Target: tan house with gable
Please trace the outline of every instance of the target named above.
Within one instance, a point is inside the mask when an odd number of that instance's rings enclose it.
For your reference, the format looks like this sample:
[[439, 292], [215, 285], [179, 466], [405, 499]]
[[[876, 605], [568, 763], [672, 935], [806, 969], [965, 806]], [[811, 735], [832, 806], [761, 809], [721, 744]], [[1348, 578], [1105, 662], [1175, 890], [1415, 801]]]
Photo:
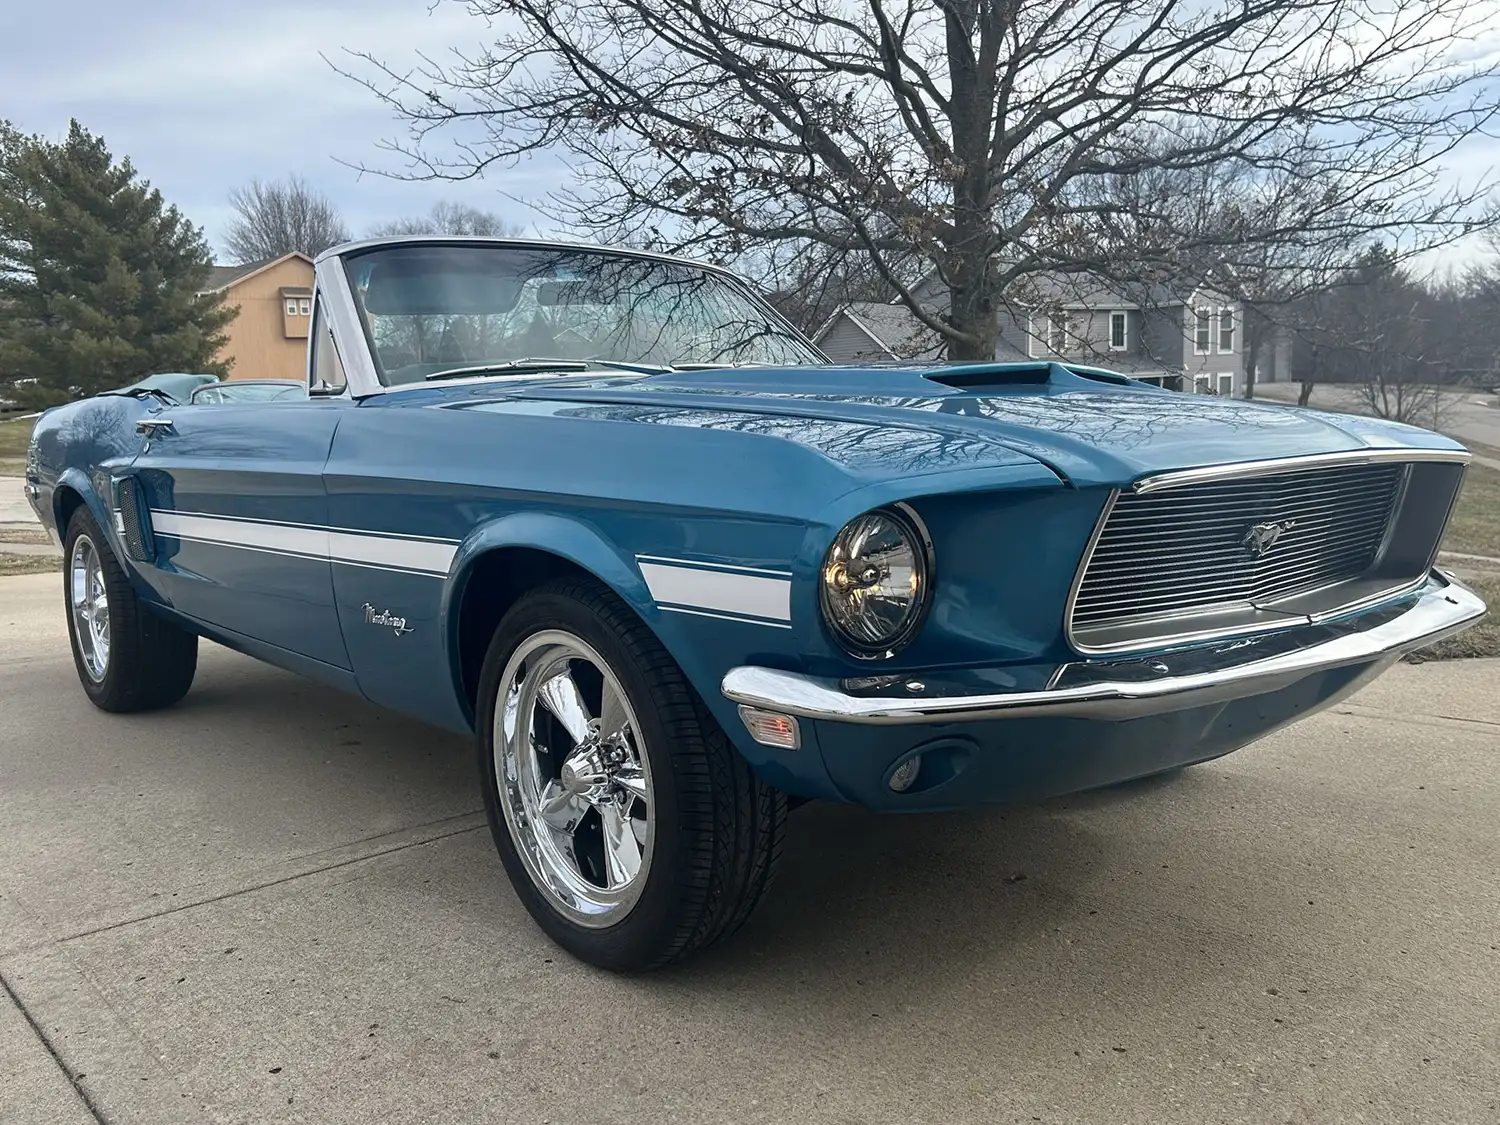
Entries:
[[314, 277], [313, 259], [297, 251], [277, 258], [235, 266], [214, 266], [204, 291], [224, 293], [226, 305], [239, 308], [239, 315], [226, 327], [227, 342], [216, 358], [230, 364], [229, 379], [304, 379], [306, 371], [306, 343], [309, 331]]

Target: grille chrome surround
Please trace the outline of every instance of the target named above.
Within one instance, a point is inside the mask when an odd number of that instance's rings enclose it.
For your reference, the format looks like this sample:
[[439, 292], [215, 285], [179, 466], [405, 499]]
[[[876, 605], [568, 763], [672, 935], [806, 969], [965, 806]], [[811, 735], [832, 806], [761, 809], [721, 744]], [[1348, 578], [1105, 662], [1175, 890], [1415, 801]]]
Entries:
[[[1419, 586], [1432, 562], [1454, 496], [1468, 453], [1461, 450], [1384, 449], [1210, 467], [1148, 477], [1110, 496], [1088, 543], [1070, 591], [1064, 622], [1067, 639], [1081, 654], [1099, 654], [1154, 649], [1263, 632], [1349, 612]], [[1424, 502], [1441, 505], [1440, 520], [1403, 517], [1404, 503], [1417, 466], [1430, 462], [1432, 471], [1450, 476], [1447, 487], [1422, 476], [1418, 490]], [[1399, 525], [1406, 530], [1400, 549], [1391, 549]]]

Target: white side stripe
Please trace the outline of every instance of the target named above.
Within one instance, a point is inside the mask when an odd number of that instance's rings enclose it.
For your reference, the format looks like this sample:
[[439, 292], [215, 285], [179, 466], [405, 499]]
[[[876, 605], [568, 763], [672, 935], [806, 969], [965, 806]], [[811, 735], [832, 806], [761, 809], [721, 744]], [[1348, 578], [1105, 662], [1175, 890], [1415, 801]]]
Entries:
[[457, 549], [455, 543], [329, 530], [320, 528], [158, 511], [150, 513], [154, 532], [190, 540], [262, 551], [323, 559], [376, 568], [446, 575]]
[[328, 556], [328, 533], [318, 529], [156, 511], [151, 512], [153, 530], [157, 533], [204, 541], [321, 557]]
[[653, 600], [661, 603], [763, 619], [769, 622], [790, 622], [790, 579], [700, 569], [690, 566], [640, 561], [639, 565]]
[[447, 573], [457, 549], [454, 544], [334, 532], [329, 534], [329, 554], [332, 559], [372, 565], [382, 565], [404, 569]]
[[651, 562], [702, 569], [747, 573], [787, 579], [791, 578], [791, 572], [784, 569], [773, 569], [715, 562], [705, 562], [650, 555], [639, 555], [635, 556], [639, 562]]
[[683, 614], [736, 622], [743, 624], [753, 624], [772, 628], [789, 629], [793, 626], [789, 622], [783, 622], [736, 616], [704, 610], [664, 604], [658, 607], [664, 612]]

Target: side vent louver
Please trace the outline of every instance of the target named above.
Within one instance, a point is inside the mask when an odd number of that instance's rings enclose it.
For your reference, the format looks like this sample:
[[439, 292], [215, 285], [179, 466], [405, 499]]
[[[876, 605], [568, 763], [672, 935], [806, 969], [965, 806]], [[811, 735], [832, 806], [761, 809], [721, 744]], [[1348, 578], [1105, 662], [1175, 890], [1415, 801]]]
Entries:
[[126, 477], [118, 482], [117, 493], [121, 535], [127, 555], [136, 562], [147, 562], [154, 556], [154, 545], [149, 525], [146, 521], [147, 507], [141, 495], [138, 481], [133, 477]]

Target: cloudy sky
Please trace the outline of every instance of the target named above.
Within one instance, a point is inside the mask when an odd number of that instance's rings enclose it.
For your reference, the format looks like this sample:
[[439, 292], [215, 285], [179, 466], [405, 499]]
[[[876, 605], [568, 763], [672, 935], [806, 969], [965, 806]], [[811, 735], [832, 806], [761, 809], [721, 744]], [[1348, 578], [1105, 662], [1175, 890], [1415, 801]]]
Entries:
[[[483, 182], [456, 184], [411, 183], [357, 173], [339, 161], [395, 168], [394, 159], [377, 148], [382, 140], [401, 136], [401, 127], [367, 90], [334, 72], [322, 55], [338, 60], [344, 50], [364, 50], [397, 65], [425, 54], [472, 48], [486, 38], [486, 26], [450, 0], [258, 0], [237, 6], [224, 0], [63, 0], [0, 0], [6, 7], [0, 46], [0, 113], [24, 131], [60, 138], [72, 116], [103, 137], [206, 231], [217, 249], [229, 218], [228, 192], [251, 179], [301, 174], [337, 201], [356, 236], [382, 221], [423, 212], [441, 198], [473, 203], [524, 224], [534, 233], [550, 233], [546, 220], [515, 200], [540, 199], [565, 172], [560, 160], [540, 156], [516, 167], [492, 171]], [[1450, 161], [1454, 174], [1471, 183], [1500, 165], [1500, 139], [1476, 138]], [[1473, 258], [1479, 246], [1437, 256], [1433, 266]]]
[[397, 165], [377, 148], [380, 140], [400, 136], [400, 126], [368, 91], [335, 73], [320, 55], [336, 58], [343, 48], [365, 50], [395, 62], [480, 42], [486, 28], [455, 4], [439, 3], [429, 12], [429, 0], [264, 0], [238, 5], [216, 0], [50, 0], [30, 5], [3, 0], [5, 32], [0, 38], [0, 114], [25, 132], [61, 138], [72, 116], [106, 139], [117, 156], [129, 155], [140, 172], [205, 230], [217, 251], [229, 216], [226, 195], [253, 177], [272, 179], [298, 172], [337, 201], [356, 236], [382, 221], [425, 211], [436, 199], [462, 199], [545, 232], [544, 219], [507, 197], [540, 198], [563, 171], [558, 163], [544, 158], [491, 174], [484, 182], [459, 185], [408, 183], [359, 174], [338, 162]]

